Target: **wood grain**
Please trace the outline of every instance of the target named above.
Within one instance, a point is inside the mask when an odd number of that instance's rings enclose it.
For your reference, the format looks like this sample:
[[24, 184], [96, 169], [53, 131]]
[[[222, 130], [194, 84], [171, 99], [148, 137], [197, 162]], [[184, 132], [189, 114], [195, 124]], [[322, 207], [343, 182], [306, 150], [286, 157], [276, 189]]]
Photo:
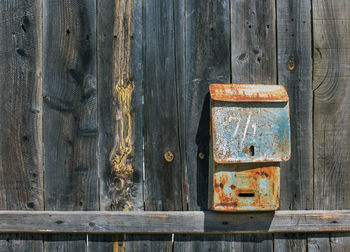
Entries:
[[278, 82], [286, 87], [290, 100], [290, 115], [292, 150], [292, 157], [289, 162], [281, 164], [281, 202], [280, 208], [284, 210], [302, 210], [312, 209], [313, 189], [313, 170], [312, 131], [312, 55], [311, 47], [312, 45], [311, 38], [311, 10], [310, 1], [293, 1], [279, 0], [277, 3], [277, 26], [278, 48]]
[[[175, 21], [175, 16], [181, 14], [176, 12], [174, 1], [170, 0], [145, 1], [144, 4], [144, 101], [144, 137], [145, 143], [144, 147], [145, 167], [145, 210], [183, 210], [185, 202], [184, 167], [182, 163], [182, 154], [180, 150], [178, 90], [179, 81], [176, 77], [179, 75], [178, 71], [176, 58], [177, 52], [176, 48], [182, 43], [181, 37], [177, 37], [178, 32], [178, 28]], [[169, 155], [168, 159], [165, 155]]]
[[[185, 36], [186, 44], [185, 48], [186, 76], [185, 80], [181, 89], [182, 95], [185, 99], [181, 101], [183, 114], [182, 121], [183, 121], [182, 134], [184, 137], [182, 149], [184, 154], [184, 160], [186, 169], [188, 193], [187, 198], [187, 205], [189, 211], [208, 209], [208, 181], [209, 159], [209, 125], [210, 121], [209, 112], [210, 103], [209, 98], [209, 84], [214, 83], [229, 83], [230, 79], [229, 20], [229, 1], [211, 1], [186, 0], [185, 3]], [[175, 236], [175, 240], [174, 244], [175, 250], [183, 251], [197, 248], [203, 251], [210, 249], [216, 251], [226, 247], [225, 239], [233, 239], [221, 236], [216, 237], [215, 241], [208, 241], [209, 237], [193, 236], [189, 235], [180, 237]]]
[[[20, 1], [16, 0], [0, 1], [0, 22], [1, 26], [0, 33], [0, 210], [43, 210], [44, 205], [43, 196], [42, 142], [42, 100], [41, 96], [42, 88], [42, 11], [41, 0]], [[2, 234], [0, 238], [0, 251], [27, 251], [31, 250], [42, 251], [42, 235], [10, 234]]]
[[43, 239], [41, 234], [0, 234], [0, 251], [10, 252], [23, 251], [33, 251], [37, 252], [44, 251], [43, 248], [43, 243], [42, 239]]
[[306, 252], [308, 244], [307, 239], [307, 235], [304, 233], [300, 233], [296, 234], [275, 234], [274, 237], [274, 251], [301, 251]]
[[[344, 0], [338, 1], [333, 0], [329, 1], [321, 0], [313, 1], [314, 70], [313, 75], [314, 109], [314, 209], [346, 209], [350, 207], [350, 195], [349, 191], [350, 185], [350, 173], [348, 168], [350, 163], [349, 144], [350, 146], [350, 130], [349, 132], [350, 116], [349, 108], [350, 100], [350, 93], [347, 87], [349, 80], [349, 40], [348, 31], [350, 27], [350, 3]], [[350, 240], [349, 236], [339, 237], [331, 234], [329, 245], [321, 240], [313, 239], [321, 250], [342, 251], [348, 246]]]
[[0, 209], [17, 210], [43, 210], [43, 183], [42, 160], [42, 129], [41, 125], [42, 111], [42, 101], [41, 97], [42, 83], [41, 73], [42, 69], [41, 52], [42, 54], [41, 5], [41, 0], [24, 1], [11, 1], [0, 1], [0, 23], [2, 27], [0, 31], [0, 145]]
[[[252, 0], [231, 0], [231, 4], [230, 8], [231, 12], [230, 24], [231, 40], [231, 83], [258, 84], [276, 84], [277, 80], [277, 69], [276, 64], [277, 60], [276, 49], [276, 10], [275, 1], [271, 0], [260, 1]], [[272, 235], [257, 236], [254, 235], [244, 236], [235, 237], [237, 247], [249, 251], [255, 250], [268, 251], [272, 250], [273, 246], [273, 240]]]
[[98, 210], [98, 202], [96, 149], [97, 141], [96, 89], [95, 30], [95, 4], [94, 0], [64, 1], [56, 0], [52, 1], [44, 1], [43, 10], [44, 23], [43, 38], [43, 79], [44, 114], [43, 118], [44, 134], [45, 203], [45, 210]]
[[314, 191], [314, 209], [345, 209], [350, 207], [350, 173], [348, 168], [350, 163], [350, 155], [349, 151], [350, 139], [350, 131], [348, 130], [350, 122], [350, 112], [349, 108], [350, 100], [350, 94], [347, 84], [349, 80], [349, 73], [348, 69], [349, 57], [349, 39], [347, 35], [347, 31], [350, 27], [350, 4], [346, 1], [328, 1], [318, 0], [313, 2], [314, 22], [314, 80], [313, 84], [314, 88], [314, 154], [315, 158]]
[[[227, 213], [199, 211], [161, 211], [157, 212], [151, 211], [131, 211], [127, 212], [115, 211], [0, 211], [0, 233], [26, 233], [30, 232], [45, 233], [80, 233], [99, 234], [116, 233], [139, 234], [148, 233], [146, 234], [165, 233], [188, 234], [213, 233], [220, 234], [225, 233], [230, 234], [259, 233], [257, 234], [278, 233], [338, 232], [350, 232], [350, 211], [309, 211], [295, 210], [293, 211], [259, 212], [251, 213]], [[245, 242], [249, 240], [243, 237]], [[252, 240], [256, 239], [251, 235]]]
[[142, 119], [142, 10], [141, 0], [118, 1], [110, 0], [108, 1], [98, 1], [97, 14], [97, 34], [98, 48], [97, 52], [98, 64], [98, 125], [99, 129], [98, 152], [98, 161], [100, 184], [100, 210], [132, 210], [143, 209], [143, 177], [142, 164], [143, 160]]
[[[313, 104], [312, 95], [312, 61], [311, 2], [298, 0], [294, 1], [279, 0], [276, 2], [277, 14], [277, 23], [278, 67], [278, 83], [286, 87], [290, 100], [290, 104], [291, 146], [292, 156], [290, 161], [281, 163], [281, 192], [280, 209], [287, 210], [295, 210], [312, 209], [313, 195], [313, 174], [312, 109]], [[274, 244], [278, 251], [291, 249], [306, 250], [306, 241], [304, 236], [287, 235], [275, 237]]]
[[[44, 130], [45, 210], [98, 210], [99, 206], [98, 193], [98, 178], [96, 153], [97, 145], [97, 138], [96, 59], [96, 45], [95, 0], [63, 1], [55, 0], [53, 1], [44, 1], [43, 8], [43, 92], [44, 106], [43, 124]], [[44, 236], [44, 248], [48, 251], [55, 250], [86, 251], [85, 237], [57, 236]]]
[[269, 0], [262, 1], [250, 0], [246, 1], [240, 0], [231, 0], [231, 63], [232, 83], [244, 83], [267, 84], [276, 84], [277, 71], [276, 68], [276, 32], [275, 1]]

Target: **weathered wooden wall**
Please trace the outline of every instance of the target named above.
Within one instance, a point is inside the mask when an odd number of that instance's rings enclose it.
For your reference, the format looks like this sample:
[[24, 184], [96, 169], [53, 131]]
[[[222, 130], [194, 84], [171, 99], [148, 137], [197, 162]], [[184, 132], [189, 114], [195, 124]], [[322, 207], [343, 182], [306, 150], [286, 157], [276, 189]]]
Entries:
[[[285, 85], [290, 97], [292, 159], [281, 167], [281, 210], [344, 210], [350, 208], [350, 92], [346, 85], [350, 75], [349, 60], [350, 1], [344, 0], [148, 0], [1, 0], [0, 5], [0, 141], [0, 210], [87, 210], [138, 211], [158, 210], [198, 211], [206, 209], [207, 201], [209, 142], [209, 102], [208, 87], [210, 83], [260, 83], [272, 85], [278, 83]], [[7, 251], [87, 251], [112, 251], [118, 249], [144, 251], [201, 251], [212, 250], [265, 251], [274, 250], [345, 251], [350, 242], [350, 234], [304, 234], [185, 235], [42, 235], [0, 234], [0, 251]]]

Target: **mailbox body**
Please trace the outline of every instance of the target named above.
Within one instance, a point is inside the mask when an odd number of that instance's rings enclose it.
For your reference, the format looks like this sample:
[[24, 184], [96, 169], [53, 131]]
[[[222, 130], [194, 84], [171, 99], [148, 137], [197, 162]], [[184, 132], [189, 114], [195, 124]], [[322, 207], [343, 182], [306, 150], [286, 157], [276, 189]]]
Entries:
[[290, 132], [288, 96], [283, 86], [277, 85], [246, 85], [224, 84], [212, 84], [210, 88], [211, 102], [211, 128], [209, 182], [209, 208], [218, 211], [244, 211], [275, 210], [279, 208], [280, 188], [280, 161], [287, 161], [290, 157]]

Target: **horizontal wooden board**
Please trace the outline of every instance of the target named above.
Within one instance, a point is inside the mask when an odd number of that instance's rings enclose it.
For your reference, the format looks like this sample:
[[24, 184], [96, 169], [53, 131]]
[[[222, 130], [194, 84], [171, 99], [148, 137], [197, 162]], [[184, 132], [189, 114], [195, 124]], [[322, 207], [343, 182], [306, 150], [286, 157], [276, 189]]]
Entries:
[[145, 233], [256, 233], [271, 233], [344, 232], [350, 231], [350, 211], [306, 211], [286, 211], [266, 212], [244, 213], [226, 213], [199, 211], [194, 211], [182, 212], [178, 211], [160, 212], [140, 212], [132, 211], [128, 212], [86, 211], [0, 211], [0, 233], [111, 233], [132, 233], [136, 234]]

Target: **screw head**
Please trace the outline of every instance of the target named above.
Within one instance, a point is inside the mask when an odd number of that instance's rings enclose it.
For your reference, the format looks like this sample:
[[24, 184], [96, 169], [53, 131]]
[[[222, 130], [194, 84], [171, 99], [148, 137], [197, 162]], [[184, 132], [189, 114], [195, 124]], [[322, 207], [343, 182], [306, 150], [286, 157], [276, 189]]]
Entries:
[[165, 160], [168, 162], [172, 162], [174, 158], [174, 155], [171, 151], [167, 151], [164, 155]]

